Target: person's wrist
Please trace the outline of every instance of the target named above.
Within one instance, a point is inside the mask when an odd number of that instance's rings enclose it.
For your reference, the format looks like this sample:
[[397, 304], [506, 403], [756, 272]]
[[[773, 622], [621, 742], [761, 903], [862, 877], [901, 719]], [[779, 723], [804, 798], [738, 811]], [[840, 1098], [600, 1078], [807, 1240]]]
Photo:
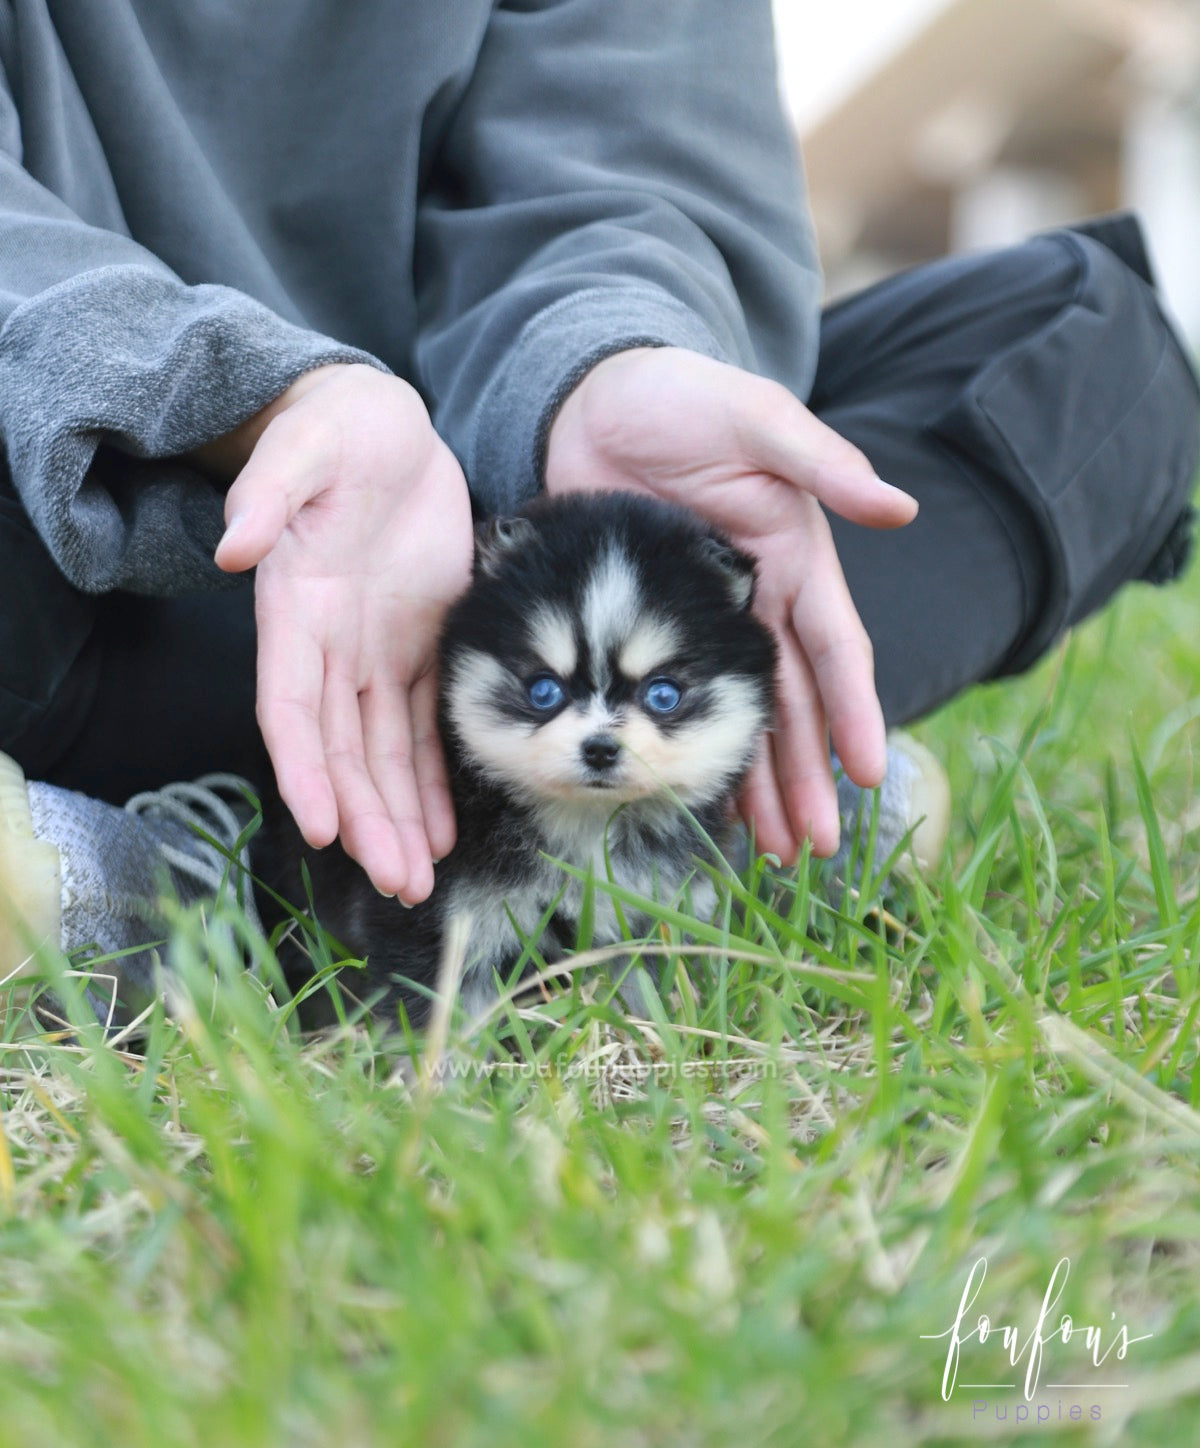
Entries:
[[312, 369], [298, 377], [278, 396], [231, 431], [184, 454], [186, 460], [207, 474], [226, 482], [232, 481], [245, 466], [269, 424], [315, 388], [327, 382], [334, 376], [365, 365], [357, 363], [330, 363]]
[[604, 405], [603, 397], [615, 373], [636, 364], [638, 357], [661, 349], [637, 347], [610, 354], [590, 369], [561, 403], [548, 432], [544, 468], [544, 486], [547, 493], [559, 493], [587, 485], [587, 478], [608, 461], [610, 435], [613, 424], [611, 410]]

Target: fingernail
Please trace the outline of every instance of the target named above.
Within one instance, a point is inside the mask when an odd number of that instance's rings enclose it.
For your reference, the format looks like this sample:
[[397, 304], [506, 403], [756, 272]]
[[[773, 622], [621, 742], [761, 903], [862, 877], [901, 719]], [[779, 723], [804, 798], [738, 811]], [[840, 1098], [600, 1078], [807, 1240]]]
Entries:
[[396, 898], [395, 892], [389, 892], [382, 889], [376, 885], [374, 887], [382, 898], [390, 900]]
[[898, 488], [876, 475], [875, 479], [878, 485], [890, 493], [903, 498], [914, 503], [917, 501], [911, 494], [902, 489]]
[[218, 545], [218, 549], [226, 544], [244, 524], [245, 518], [245, 513], [237, 513], [228, 523], [220, 541]]

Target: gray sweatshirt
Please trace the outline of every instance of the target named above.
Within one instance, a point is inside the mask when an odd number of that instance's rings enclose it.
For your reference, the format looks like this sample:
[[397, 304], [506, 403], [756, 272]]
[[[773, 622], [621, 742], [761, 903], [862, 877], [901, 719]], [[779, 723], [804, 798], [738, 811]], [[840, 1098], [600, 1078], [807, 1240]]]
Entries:
[[778, 104], [770, 0], [0, 0], [0, 431], [13, 485], [63, 573], [81, 590], [167, 594], [221, 583], [210, 556], [221, 531], [221, 493], [176, 456], [237, 426], [314, 365], [365, 360], [411, 380], [464, 468], [479, 508], [511, 510], [540, 486], [541, 449], [556, 406], [591, 364], [624, 346], [649, 343], [684, 346], [765, 374], [806, 396], [815, 370], [819, 277], [796, 156]]

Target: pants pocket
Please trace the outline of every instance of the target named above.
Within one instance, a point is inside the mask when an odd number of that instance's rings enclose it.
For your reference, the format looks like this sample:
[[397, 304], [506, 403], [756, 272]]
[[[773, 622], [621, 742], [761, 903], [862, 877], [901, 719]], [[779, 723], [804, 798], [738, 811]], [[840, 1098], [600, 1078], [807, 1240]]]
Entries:
[[1004, 672], [1026, 668], [1062, 630], [1101, 605], [1122, 582], [1156, 571], [1156, 562], [1177, 537], [1195, 476], [1200, 443], [1200, 406], [1195, 375], [1150, 286], [1104, 244], [1090, 236], [1062, 230], [1045, 238], [1071, 250], [1079, 275], [1074, 295], [1048, 324], [995, 356], [976, 374], [932, 427], [939, 439], [1004, 479], [1024, 499], [1037, 523], [1046, 550], [1046, 591]]

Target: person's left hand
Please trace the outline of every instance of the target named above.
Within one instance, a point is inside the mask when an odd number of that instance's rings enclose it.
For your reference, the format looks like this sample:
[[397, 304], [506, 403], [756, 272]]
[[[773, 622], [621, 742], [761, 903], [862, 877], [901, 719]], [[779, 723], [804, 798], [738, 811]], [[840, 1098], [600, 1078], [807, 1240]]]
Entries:
[[849, 777], [867, 788], [881, 783], [887, 764], [883, 715], [875, 692], [872, 649], [848, 591], [822, 504], [853, 522], [880, 528], [903, 527], [917, 514], [915, 499], [880, 480], [863, 454], [820, 421], [783, 386], [696, 354], [675, 348], [642, 348], [615, 354], [595, 366], [565, 401], [550, 430], [545, 483], [549, 493], [609, 489], [642, 491], [688, 507], [721, 529], [759, 561], [755, 611], [773, 631], [778, 647], [776, 725], [743, 790], [742, 810], [755, 824], [757, 845], [791, 862], [806, 836], [817, 854], [831, 855], [838, 845], [839, 823], [829, 749], [830, 736]]
[[192, 455], [213, 471], [238, 474], [226, 497], [227, 531], [216, 552], [216, 563], [230, 572], [254, 567], [258, 636], [258, 717], [282, 798], [309, 844], [323, 847], [337, 837], [381, 890], [411, 904], [427, 898], [434, 886], [433, 861], [447, 854], [456, 839], [453, 807], [437, 730], [437, 645], [445, 610], [469, 584], [473, 543], [470, 499], [460, 466], [434, 429], [423, 403], [407, 382], [367, 366], [335, 364], [306, 374], [241, 428]]

